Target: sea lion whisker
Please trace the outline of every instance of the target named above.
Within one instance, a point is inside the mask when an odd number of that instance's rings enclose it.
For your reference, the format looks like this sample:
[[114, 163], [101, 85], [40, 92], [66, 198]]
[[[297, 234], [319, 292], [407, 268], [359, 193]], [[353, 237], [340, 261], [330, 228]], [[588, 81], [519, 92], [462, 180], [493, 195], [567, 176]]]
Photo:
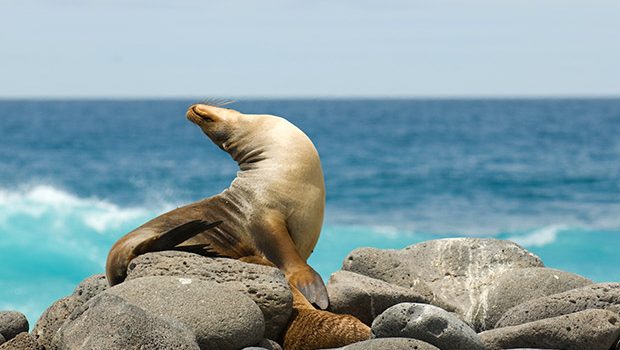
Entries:
[[214, 107], [221, 107], [237, 102], [234, 100], [222, 98], [207, 98], [200, 102], [202, 103], [202, 104]]

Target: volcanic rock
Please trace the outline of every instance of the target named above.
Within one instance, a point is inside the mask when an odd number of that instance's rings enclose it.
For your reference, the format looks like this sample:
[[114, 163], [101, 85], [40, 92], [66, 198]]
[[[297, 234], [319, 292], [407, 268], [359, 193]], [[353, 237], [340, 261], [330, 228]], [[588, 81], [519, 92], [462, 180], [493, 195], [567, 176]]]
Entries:
[[432, 305], [412, 303], [402, 303], [391, 307], [374, 320], [372, 327], [372, 334], [378, 338], [398, 337], [405, 338], [412, 338], [424, 341], [441, 349], [462, 350], [485, 350], [484, 346], [475, 331], [453, 314]]
[[594, 284], [560, 293], [527, 301], [508, 310], [496, 324], [496, 328], [516, 325], [543, 319], [559, 316], [589, 309], [604, 309], [620, 314], [620, 283], [602, 283], [598, 284]]
[[485, 288], [493, 281], [493, 277], [511, 269], [534, 267], [543, 267], [542, 261], [536, 256], [510, 241], [491, 239], [467, 238], [452, 238], [427, 241], [407, 247], [401, 250], [384, 250], [372, 248], [362, 248], [354, 250], [344, 259], [343, 270], [350, 271], [414, 290], [421, 285], [428, 286], [441, 303], [433, 302], [436, 306], [452, 305], [456, 312], [468, 322], [473, 324], [473, 308]]
[[283, 273], [278, 268], [242, 262], [238, 260], [223, 258], [210, 258], [190, 253], [175, 251], [165, 251], [156, 253], [148, 253], [137, 257], [129, 264], [127, 280], [148, 276], [185, 276], [220, 283], [247, 295], [257, 304], [263, 313], [265, 321], [265, 337], [271, 339], [277, 339], [286, 326], [292, 311], [292, 295], [287, 281]]
[[562, 292], [592, 284], [591, 280], [575, 274], [554, 269], [536, 267], [534, 268], [511, 269], [494, 278], [487, 289], [483, 293], [474, 307], [474, 328], [480, 330], [492, 329], [497, 322], [507, 310], [526, 301]]
[[326, 287], [328, 292], [330, 301], [329, 310], [335, 313], [342, 314], [349, 314], [356, 317], [369, 326], [376, 317], [388, 308], [399, 303], [408, 302], [431, 303], [433, 296], [431, 291], [418, 288], [418, 290], [422, 290], [422, 294], [415, 290], [398, 286], [376, 279], [347, 271], [338, 271], [331, 275]]
[[226, 286], [213, 282], [185, 277], [159, 276], [153, 276], [130, 280], [115, 286], [100, 294], [113, 294], [155, 315], [161, 315], [178, 321], [194, 332], [199, 346], [204, 349], [210, 349], [233, 350], [256, 344], [263, 339], [265, 325], [262, 312], [256, 304], [247, 296]]
[[480, 333], [480, 337], [489, 350], [530, 347], [552, 349], [575, 350], [608, 350], [615, 345], [620, 335], [620, 318], [617, 314], [610, 311], [597, 309], [592, 309], [509, 327], [498, 328]]

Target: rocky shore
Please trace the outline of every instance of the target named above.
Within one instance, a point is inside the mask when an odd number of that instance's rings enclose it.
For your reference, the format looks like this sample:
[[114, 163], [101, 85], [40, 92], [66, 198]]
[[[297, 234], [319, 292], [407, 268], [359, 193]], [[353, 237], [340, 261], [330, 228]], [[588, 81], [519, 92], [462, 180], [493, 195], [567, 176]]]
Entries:
[[[458, 350], [534, 349], [603, 350], [620, 349], [620, 283], [595, 283], [579, 275], [544, 267], [541, 259], [512, 242], [490, 239], [459, 238], [428, 241], [399, 250], [355, 249], [345, 259], [341, 270], [334, 273], [327, 283], [331, 313], [353, 315], [371, 328], [370, 339], [341, 347], [347, 350], [379, 349]], [[81, 282], [72, 294], [57, 301], [46, 310], [28, 334], [28, 322], [22, 314], [12, 311], [0, 311], [0, 350], [15, 349], [281, 349], [282, 340], [294, 312], [293, 296], [284, 275], [277, 269], [223, 258], [208, 258], [185, 252], [166, 251], [139, 256], [129, 265], [127, 281], [110, 289], [103, 275], [94, 275]], [[320, 338], [311, 342], [295, 349], [322, 349]]]

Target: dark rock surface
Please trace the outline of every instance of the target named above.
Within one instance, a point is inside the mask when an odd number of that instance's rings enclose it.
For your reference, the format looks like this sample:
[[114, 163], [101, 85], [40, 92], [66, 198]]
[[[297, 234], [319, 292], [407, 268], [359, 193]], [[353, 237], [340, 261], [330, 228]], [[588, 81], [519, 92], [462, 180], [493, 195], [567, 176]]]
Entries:
[[52, 346], [46, 349], [63, 350], [86, 349], [127, 350], [149, 350], [168, 349], [199, 350], [194, 333], [178, 321], [158, 316], [128, 302], [122, 298], [108, 293], [102, 293], [88, 302], [71, 316], [54, 337]]
[[495, 327], [503, 327], [516, 325], [543, 319], [559, 316], [589, 309], [604, 309], [620, 314], [620, 283], [598, 283], [560, 293], [527, 301], [508, 310], [500, 319], [497, 323]]
[[620, 335], [620, 318], [617, 314], [606, 310], [593, 309], [509, 327], [498, 328], [480, 333], [480, 337], [486, 345], [488, 350], [497, 350], [501, 349], [531, 347], [553, 349], [576, 350], [609, 350], [615, 345]]
[[71, 295], [57, 301], [48, 308], [42, 315], [37, 322], [32, 332], [38, 343], [42, 345], [46, 349], [50, 347], [54, 336], [58, 330], [66, 321], [71, 313], [84, 304], [79, 297]]
[[0, 334], [0, 345], [5, 343], [6, 339], [1, 335], [3, 334]]
[[192, 276], [205, 280], [220, 283], [243, 293], [251, 298], [259, 307], [264, 314], [265, 322], [265, 338], [278, 339], [289, 319], [292, 311], [292, 296], [287, 280], [279, 269], [267, 266], [245, 263], [234, 259], [218, 258], [209, 258], [190, 253], [174, 251], [155, 252], [142, 255], [133, 260], [129, 266], [127, 280], [148, 276]]
[[72, 295], [76, 296], [80, 301], [85, 302], [89, 300], [93, 297], [106, 290], [109, 288], [108, 283], [104, 274], [97, 274], [89, 277], [83, 280], [75, 289]]
[[481, 330], [492, 329], [497, 322], [507, 310], [526, 301], [562, 292], [592, 284], [592, 281], [584, 277], [571, 273], [549, 268], [535, 267], [508, 270], [494, 278], [488, 287], [483, 293], [474, 307], [474, 329]]
[[441, 349], [462, 350], [484, 350], [484, 346], [475, 331], [453, 314], [432, 305], [411, 303], [402, 303], [391, 307], [374, 320], [372, 327], [372, 332], [375, 337], [380, 338], [398, 337], [403, 338], [412, 338], [424, 341]]
[[441, 350], [438, 348], [420, 340], [405, 338], [381, 338], [379, 339], [373, 339], [348, 345], [337, 349], [342, 350]]
[[24, 332], [19, 334], [9, 341], [5, 343], [0, 346], [0, 350], [43, 350], [43, 348], [39, 345], [34, 336], [26, 332]]
[[329, 296], [330, 303], [329, 310], [335, 313], [342, 314], [349, 314], [356, 317], [369, 326], [375, 318], [388, 308], [399, 303], [408, 302], [430, 303], [433, 299], [432, 291], [427, 290], [422, 294], [415, 290], [398, 286], [379, 280], [348, 271], [338, 271], [332, 274], [326, 286]]
[[154, 276], [130, 280], [115, 286], [100, 294], [112, 294], [118, 296], [139, 307], [155, 315], [163, 315], [178, 321], [194, 332], [199, 346], [204, 349], [237, 349], [256, 344], [263, 339], [265, 326], [262, 312], [256, 304], [247, 296], [225, 285], [196, 278], [164, 276]]
[[0, 333], [6, 341], [10, 340], [16, 336], [20, 333], [24, 332], [28, 332], [29, 328], [29, 324], [27, 319], [25, 315], [19, 312], [15, 311], [0, 311]]
[[456, 311], [460, 315], [469, 323], [473, 323], [473, 308], [476, 301], [494, 277], [510, 269], [544, 266], [539, 258], [512, 242], [503, 240], [470, 238], [455, 238], [428, 241], [410, 246], [400, 250], [384, 250], [372, 248], [364, 248], [356, 249], [348, 255], [343, 264], [343, 269], [374, 278], [403, 287], [415, 290], [421, 286], [428, 286], [440, 303], [432, 302], [436, 305], [452, 305]]

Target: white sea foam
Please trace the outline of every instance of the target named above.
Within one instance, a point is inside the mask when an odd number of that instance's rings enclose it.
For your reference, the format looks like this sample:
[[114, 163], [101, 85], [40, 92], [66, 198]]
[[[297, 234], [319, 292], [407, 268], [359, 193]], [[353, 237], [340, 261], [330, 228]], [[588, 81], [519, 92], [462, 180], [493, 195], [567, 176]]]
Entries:
[[92, 229], [96, 232], [101, 233], [118, 228], [125, 223], [150, 216], [151, 211], [144, 208], [123, 208], [113, 203], [95, 198], [82, 198], [48, 185], [39, 185], [29, 188], [13, 190], [0, 189], [0, 224], [4, 223], [11, 218], [26, 216], [35, 219], [39, 219], [48, 214], [51, 219], [48, 226], [56, 230], [62, 230], [71, 221], [77, 220], [87, 227]]
[[512, 236], [507, 238], [523, 246], [528, 247], [541, 247], [555, 242], [557, 238], [558, 233], [563, 230], [567, 228], [565, 225], [558, 224], [556, 225], [551, 225], [534, 231], [530, 233], [524, 235]]

